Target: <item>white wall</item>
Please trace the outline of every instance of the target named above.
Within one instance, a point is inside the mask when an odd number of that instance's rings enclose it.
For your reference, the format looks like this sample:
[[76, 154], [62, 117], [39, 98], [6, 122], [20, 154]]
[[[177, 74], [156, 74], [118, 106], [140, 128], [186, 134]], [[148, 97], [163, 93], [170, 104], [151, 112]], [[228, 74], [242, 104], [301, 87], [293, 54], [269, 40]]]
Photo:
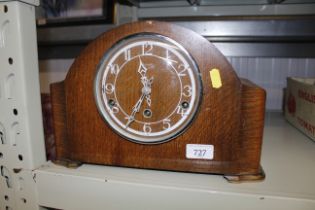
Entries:
[[54, 82], [58, 82], [64, 80], [66, 76], [67, 72], [74, 60], [75, 59], [52, 59], [48, 60], [39, 60], [40, 78], [41, 93], [46, 93], [50, 92], [49, 85]]
[[[267, 93], [267, 110], [282, 110], [283, 88], [286, 87], [286, 79], [288, 76], [303, 77], [315, 77], [315, 58], [307, 59], [309, 58], [264, 58], [242, 57], [228, 57], [228, 59], [240, 77], [247, 78], [266, 89]], [[49, 83], [60, 81], [64, 79], [68, 70], [74, 59], [59, 59], [57, 60], [43, 60], [39, 62], [40, 66], [40, 72], [41, 92], [49, 92]]]
[[283, 94], [283, 88], [286, 87], [286, 79], [288, 76], [301, 77], [315, 77], [315, 58], [310, 59], [302, 58], [263, 58], [241, 57], [230, 57], [228, 59], [236, 71], [239, 76], [249, 79], [264, 88], [267, 92], [267, 103], [266, 105], [268, 110], [281, 110], [282, 106]]

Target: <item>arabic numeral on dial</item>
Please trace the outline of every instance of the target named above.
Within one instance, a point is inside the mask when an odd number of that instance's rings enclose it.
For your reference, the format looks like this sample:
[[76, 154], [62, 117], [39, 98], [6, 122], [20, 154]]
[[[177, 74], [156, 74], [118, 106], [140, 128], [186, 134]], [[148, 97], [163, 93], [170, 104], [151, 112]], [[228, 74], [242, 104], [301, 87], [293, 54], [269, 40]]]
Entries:
[[192, 87], [189, 85], [185, 85], [183, 89], [183, 91], [182, 95], [186, 97], [190, 97], [192, 94]]
[[102, 85], [102, 89], [103, 95], [105, 91], [107, 94], [112, 94], [114, 92], [115, 88], [116, 87], [112, 84], [110, 83], [106, 83], [108, 84]]
[[142, 45], [142, 51], [143, 55], [152, 55], [153, 46], [152, 43], [146, 42], [146, 43]]
[[164, 119], [163, 122], [163, 129], [165, 130], [170, 128], [171, 126], [171, 122], [170, 124], [171, 120], [169, 119]]
[[183, 108], [180, 104], [177, 108], [177, 109], [176, 113], [182, 116], [182, 117], [188, 114], [186, 114], [187, 109]]
[[120, 69], [118, 65], [119, 64], [112, 64], [109, 66], [111, 74], [117, 75], [118, 74]]
[[150, 134], [152, 130], [152, 129], [149, 124], [145, 123], [143, 127], [143, 131], [147, 134]]
[[181, 77], [186, 76], [185, 72], [187, 71], [188, 66], [184, 65], [185, 64], [180, 64], [178, 67], [177, 73], [179, 74], [177, 75]]

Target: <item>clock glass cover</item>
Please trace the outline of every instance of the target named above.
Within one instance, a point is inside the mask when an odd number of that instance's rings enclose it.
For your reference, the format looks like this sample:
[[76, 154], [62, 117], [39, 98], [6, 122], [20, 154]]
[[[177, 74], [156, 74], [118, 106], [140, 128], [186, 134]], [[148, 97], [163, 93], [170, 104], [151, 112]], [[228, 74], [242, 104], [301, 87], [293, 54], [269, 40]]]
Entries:
[[167, 141], [181, 134], [189, 125], [196, 114], [201, 98], [202, 89], [198, 67], [193, 59], [190, 55], [180, 44], [169, 38], [156, 34], [146, 33], [129, 36], [120, 41], [107, 51], [98, 66], [94, 88], [96, 102], [99, 112], [104, 119], [115, 132], [127, 139], [134, 142], [146, 144], [154, 144]]

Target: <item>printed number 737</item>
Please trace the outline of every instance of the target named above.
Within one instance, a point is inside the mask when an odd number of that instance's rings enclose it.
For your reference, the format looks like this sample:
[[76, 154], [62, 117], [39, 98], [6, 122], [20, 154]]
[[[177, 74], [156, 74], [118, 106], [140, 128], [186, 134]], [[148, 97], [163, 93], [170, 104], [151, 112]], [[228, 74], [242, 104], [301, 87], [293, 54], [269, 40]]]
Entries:
[[194, 156], [203, 157], [205, 156], [207, 150], [205, 149], [194, 149]]

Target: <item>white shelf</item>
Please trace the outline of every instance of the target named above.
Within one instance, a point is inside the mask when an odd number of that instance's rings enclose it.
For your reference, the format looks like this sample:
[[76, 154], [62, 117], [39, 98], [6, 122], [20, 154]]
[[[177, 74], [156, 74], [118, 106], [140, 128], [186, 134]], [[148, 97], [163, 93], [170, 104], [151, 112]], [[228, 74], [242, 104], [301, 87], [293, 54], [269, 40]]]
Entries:
[[218, 175], [184, 173], [148, 170], [92, 165], [84, 165], [76, 169], [69, 169], [49, 163], [34, 171], [38, 193], [39, 205], [64, 209], [138, 209], [233, 209], [284, 209], [315, 210], [315, 143], [288, 124], [280, 113], [268, 113], [266, 119], [262, 159], [262, 165], [266, 173], [266, 181], [254, 183], [231, 184]]

